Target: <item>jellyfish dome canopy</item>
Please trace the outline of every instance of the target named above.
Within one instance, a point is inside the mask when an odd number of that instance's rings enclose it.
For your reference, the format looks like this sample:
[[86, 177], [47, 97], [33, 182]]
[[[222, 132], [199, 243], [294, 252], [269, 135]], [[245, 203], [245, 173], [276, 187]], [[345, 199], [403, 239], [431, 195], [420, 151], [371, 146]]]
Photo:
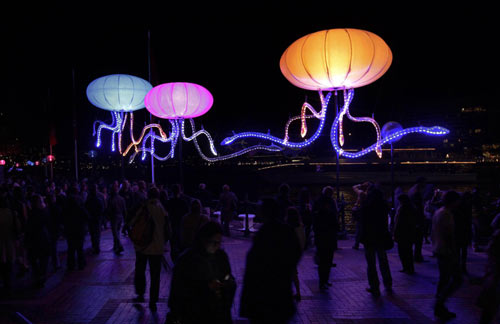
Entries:
[[153, 87], [149, 82], [141, 78], [125, 74], [114, 74], [101, 77], [91, 82], [88, 86], [86, 91], [88, 100], [95, 106], [102, 109], [114, 112], [129, 112], [141, 109], [145, 107], [144, 102], [144, 97]]
[[184, 82], [174, 82], [172, 83], [164, 83], [153, 88], [145, 97], [145, 106], [150, 113], [160, 118], [167, 119], [175, 119], [192, 118], [200, 116], [209, 111], [213, 104], [213, 95], [205, 88], [197, 84]]
[[389, 47], [382, 38], [371, 32], [357, 29], [344, 28], [325, 30], [306, 35], [292, 43], [285, 51], [280, 60], [280, 69], [287, 80], [297, 87], [308, 90], [324, 90], [347, 89], [355, 88], [370, 84], [380, 78], [390, 67], [392, 60], [392, 53]]

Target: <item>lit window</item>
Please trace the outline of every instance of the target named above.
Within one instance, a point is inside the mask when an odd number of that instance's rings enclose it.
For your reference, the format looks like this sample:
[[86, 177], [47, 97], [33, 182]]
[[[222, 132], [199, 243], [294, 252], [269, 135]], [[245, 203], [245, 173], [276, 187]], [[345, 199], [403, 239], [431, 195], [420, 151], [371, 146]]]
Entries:
[[476, 133], [481, 133], [482, 130], [480, 129], [476, 129], [475, 128], [474, 133], [478, 134]]

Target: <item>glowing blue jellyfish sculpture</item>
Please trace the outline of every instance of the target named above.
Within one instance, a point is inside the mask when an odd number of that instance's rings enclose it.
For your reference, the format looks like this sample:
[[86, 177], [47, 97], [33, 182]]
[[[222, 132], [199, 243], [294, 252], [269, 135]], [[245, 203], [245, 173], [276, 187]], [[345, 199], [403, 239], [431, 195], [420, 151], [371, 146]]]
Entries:
[[102, 121], [98, 120], [94, 122], [93, 131], [94, 136], [97, 136], [96, 147], [101, 147], [101, 136], [102, 130], [106, 129], [112, 132], [111, 139], [111, 151], [116, 151], [116, 135], [118, 135], [118, 143], [120, 153], [121, 151], [121, 135], [127, 119], [127, 114], [130, 113], [131, 129], [132, 133], [133, 121], [133, 112], [145, 107], [144, 102], [145, 95], [153, 88], [149, 82], [141, 78], [125, 74], [114, 74], [101, 77], [91, 82], [88, 86], [86, 91], [87, 97], [91, 104], [101, 109], [106, 110], [111, 112], [112, 122], [108, 124]]

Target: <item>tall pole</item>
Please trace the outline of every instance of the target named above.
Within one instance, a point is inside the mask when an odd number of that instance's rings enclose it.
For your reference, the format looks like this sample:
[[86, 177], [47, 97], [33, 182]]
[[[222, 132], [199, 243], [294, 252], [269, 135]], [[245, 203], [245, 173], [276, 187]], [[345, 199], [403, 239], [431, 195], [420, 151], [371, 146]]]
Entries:
[[391, 182], [391, 192], [392, 210], [394, 210], [395, 204], [395, 198], [394, 179], [394, 168], [393, 149], [393, 143], [391, 142]]
[[[337, 203], [340, 199], [340, 194], [339, 175], [339, 169], [340, 171], [339, 162], [339, 154], [340, 153], [336, 152], [336, 179], [337, 199]], [[338, 104], [338, 100], [337, 91], [335, 91], [334, 94], [334, 101], [336, 112], [336, 117], [339, 113]]]
[[[155, 182], [155, 169], [153, 151], [154, 144], [152, 127], [150, 130], [151, 150], [151, 180], [153, 185]], [[148, 28], [147, 36], [147, 40], [148, 60], [148, 79], [150, 83], [152, 82], [151, 71], [151, 54], [150, 35], [150, 31]], [[149, 116], [149, 120], [151, 124], [152, 122], [152, 116], [150, 112]]]
[[[78, 183], [79, 178], [78, 175], [78, 157], [77, 128], [77, 122], [76, 101], [76, 97], [75, 74], [75, 70], [73, 67], [72, 72], [73, 94], [73, 122], [74, 144], [74, 159], [75, 175], [75, 179]], [[51, 169], [52, 167], [52, 162], [51, 164]]]
[[[52, 139], [53, 133], [53, 127], [54, 127], [52, 119], [52, 113], [50, 103], [51, 105], [50, 98], [50, 88], [49, 86], [47, 93], [47, 109], [48, 115], [50, 119], [49, 126], [50, 124], [49, 133], [49, 155], [53, 155], [53, 137]], [[53, 181], [53, 164], [54, 163], [50, 162], [50, 181]], [[47, 170], [45, 166], [45, 177], [47, 177]], [[46, 158], [45, 149], [45, 147], [43, 150], [43, 154]]]
[[[50, 180], [53, 181], [53, 161], [48, 162], [50, 163]], [[50, 143], [49, 146], [49, 155], [53, 155], [52, 147], [52, 143]]]

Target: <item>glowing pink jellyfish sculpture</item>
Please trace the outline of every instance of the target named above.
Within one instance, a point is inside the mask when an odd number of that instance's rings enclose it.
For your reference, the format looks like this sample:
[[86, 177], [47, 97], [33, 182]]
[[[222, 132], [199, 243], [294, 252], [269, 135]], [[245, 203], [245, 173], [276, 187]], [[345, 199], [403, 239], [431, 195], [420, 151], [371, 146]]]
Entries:
[[[222, 156], [218, 156], [216, 149], [211, 136], [207, 131], [203, 129], [196, 131], [193, 118], [201, 116], [208, 112], [213, 105], [213, 96], [207, 89], [200, 85], [186, 82], [174, 82], [159, 85], [150, 90], [147, 94], [144, 101], [147, 110], [153, 115], [159, 118], [169, 120], [171, 127], [171, 131], [169, 136], [158, 136], [151, 131], [143, 137], [141, 146], [135, 145], [135, 150], [130, 159], [131, 162], [139, 152], [142, 152], [142, 159], [144, 160], [148, 152], [155, 158], [159, 160], [165, 160], [174, 157], [176, 143], [181, 135], [183, 141], [193, 141], [201, 157], [210, 162], [223, 160], [240, 155], [252, 150], [261, 149], [275, 151], [280, 149], [274, 145], [270, 146], [257, 145], [246, 149], [242, 152]], [[215, 157], [207, 157], [202, 151], [196, 138], [201, 135], [205, 135], [208, 139], [210, 150]], [[170, 151], [165, 157], [158, 156], [155, 152], [155, 141], [159, 141], [163, 143], [171, 142]], [[185, 132], [185, 122], [186, 118], [190, 121], [192, 136], [187, 136]], [[149, 138], [151, 144], [146, 147], [146, 143]], [[124, 154], [128, 154], [128, 149]]]

